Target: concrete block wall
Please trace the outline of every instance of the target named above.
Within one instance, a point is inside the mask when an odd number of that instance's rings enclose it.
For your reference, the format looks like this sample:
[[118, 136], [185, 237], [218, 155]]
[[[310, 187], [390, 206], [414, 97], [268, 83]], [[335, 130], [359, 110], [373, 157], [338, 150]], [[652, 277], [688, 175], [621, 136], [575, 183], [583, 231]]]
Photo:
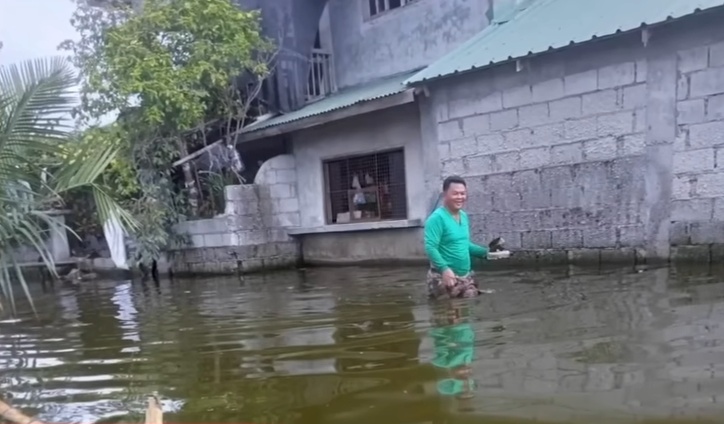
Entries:
[[222, 273], [264, 270], [295, 266], [300, 255], [298, 243], [287, 235], [285, 228], [299, 225], [299, 208], [296, 196], [296, 169], [293, 157], [289, 155], [280, 155], [264, 163], [255, 179], [255, 184], [227, 186], [225, 192], [226, 207], [224, 215], [211, 219], [190, 221], [180, 224], [176, 230], [190, 235], [190, 245], [176, 249], [169, 254], [174, 271], [184, 273]]
[[[468, 206], [474, 237], [482, 243], [502, 235], [513, 249], [540, 250], [629, 248], [642, 247], [644, 230], [641, 212], [644, 184], [639, 171], [645, 147], [647, 61], [631, 59], [572, 73], [562, 72], [549, 78], [544, 75], [509, 80], [500, 87], [485, 87], [481, 90], [449, 90], [447, 102], [438, 107], [438, 150], [442, 164], [442, 178], [455, 173], [468, 180], [470, 198]], [[466, 84], [485, 85], [483, 74], [468, 80]]]
[[291, 239], [283, 228], [300, 226], [300, 206], [297, 188], [297, 170], [294, 155], [278, 155], [267, 161], [262, 165], [255, 178], [254, 183], [259, 189], [261, 212], [265, 224], [269, 231], [270, 238], [275, 241], [290, 241]]
[[717, 42], [678, 51], [677, 134], [673, 151], [673, 169], [674, 177], [672, 194], [671, 229], [671, 242], [679, 255], [688, 256], [720, 255], [724, 250], [720, 246], [724, 241], [724, 42]]
[[531, 252], [538, 258], [548, 255], [562, 259], [625, 260], [685, 259], [712, 260], [724, 253], [724, 173], [721, 168], [724, 146], [724, 29], [720, 24], [720, 16], [710, 16], [660, 29], [645, 47], [638, 33], [545, 55], [522, 62], [523, 70], [507, 65], [446, 80], [432, 86], [427, 108], [435, 124], [435, 141], [424, 141], [429, 151], [426, 163], [436, 156], [441, 178], [454, 173], [466, 177], [469, 184], [469, 210], [474, 236], [481, 242], [502, 234], [511, 248]]

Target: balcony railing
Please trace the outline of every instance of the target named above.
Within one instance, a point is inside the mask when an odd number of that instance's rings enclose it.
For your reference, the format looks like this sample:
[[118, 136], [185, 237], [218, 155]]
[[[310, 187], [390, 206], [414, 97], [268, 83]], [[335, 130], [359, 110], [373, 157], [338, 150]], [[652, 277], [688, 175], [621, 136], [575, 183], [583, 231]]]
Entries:
[[306, 95], [306, 101], [311, 102], [318, 100], [336, 91], [336, 83], [334, 75], [333, 60], [331, 53], [321, 49], [313, 49], [310, 58], [310, 63]]

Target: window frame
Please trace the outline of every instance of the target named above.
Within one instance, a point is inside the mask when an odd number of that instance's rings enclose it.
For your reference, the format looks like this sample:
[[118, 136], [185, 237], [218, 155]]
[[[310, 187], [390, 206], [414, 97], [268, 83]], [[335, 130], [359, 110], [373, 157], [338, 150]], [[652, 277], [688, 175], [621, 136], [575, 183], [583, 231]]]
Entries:
[[[399, 10], [411, 5], [420, 1], [421, 0], [399, 0], [401, 5], [390, 9], [390, 0], [360, 0], [363, 2], [364, 12], [364, 16], [365, 20], [372, 20], [377, 18]], [[370, 2], [374, 1], [377, 6], [375, 7], [378, 11], [373, 15]], [[384, 5], [384, 10], [379, 11], [379, 7], [380, 3]]]
[[[409, 205], [408, 190], [407, 167], [406, 148], [402, 147], [394, 147], [362, 153], [354, 153], [322, 158], [321, 162], [323, 182], [322, 192], [324, 204], [324, 219], [325, 225], [331, 226], [366, 223], [387, 222], [405, 220], [409, 219]], [[371, 157], [379, 155], [393, 154], [395, 153], [401, 154], [403, 167], [402, 172], [404, 176], [404, 182], [402, 186], [404, 190], [404, 216], [400, 217], [381, 219], [352, 219], [348, 222], [334, 222], [332, 207], [332, 191], [330, 187], [329, 164], [333, 162], [357, 159], [367, 157]], [[352, 211], [351, 204], [348, 204], [350, 214]], [[379, 190], [377, 194], [379, 199]]]

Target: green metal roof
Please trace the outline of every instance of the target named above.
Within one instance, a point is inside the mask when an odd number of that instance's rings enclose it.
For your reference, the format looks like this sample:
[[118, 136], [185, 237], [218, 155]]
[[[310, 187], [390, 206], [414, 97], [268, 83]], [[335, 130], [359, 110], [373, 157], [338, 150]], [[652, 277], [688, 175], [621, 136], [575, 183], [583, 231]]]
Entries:
[[403, 92], [410, 88], [405, 86], [404, 81], [415, 73], [407, 73], [385, 78], [370, 83], [352, 87], [342, 90], [292, 112], [274, 117], [264, 121], [254, 123], [244, 128], [241, 133], [249, 133], [319, 115], [345, 108], [361, 103], [386, 97]]
[[413, 84], [485, 67], [506, 61], [517, 59], [620, 33], [663, 22], [724, 5], [724, 0], [537, 0], [505, 22], [494, 23], [465, 43], [407, 80], [404, 84]]

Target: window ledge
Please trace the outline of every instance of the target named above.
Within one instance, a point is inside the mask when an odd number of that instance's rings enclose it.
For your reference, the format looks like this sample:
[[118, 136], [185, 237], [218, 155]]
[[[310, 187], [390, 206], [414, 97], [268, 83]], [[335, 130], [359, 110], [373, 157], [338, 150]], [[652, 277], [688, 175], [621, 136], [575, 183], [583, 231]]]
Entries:
[[409, 219], [405, 220], [396, 220], [358, 223], [340, 224], [328, 225], [317, 227], [292, 227], [286, 228], [287, 233], [294, 236], [297, 235], [318, 234], [344, 232], [366, 231], [392, 229], [405, 228], [415, 228], [423, 226], [421, 219]]

